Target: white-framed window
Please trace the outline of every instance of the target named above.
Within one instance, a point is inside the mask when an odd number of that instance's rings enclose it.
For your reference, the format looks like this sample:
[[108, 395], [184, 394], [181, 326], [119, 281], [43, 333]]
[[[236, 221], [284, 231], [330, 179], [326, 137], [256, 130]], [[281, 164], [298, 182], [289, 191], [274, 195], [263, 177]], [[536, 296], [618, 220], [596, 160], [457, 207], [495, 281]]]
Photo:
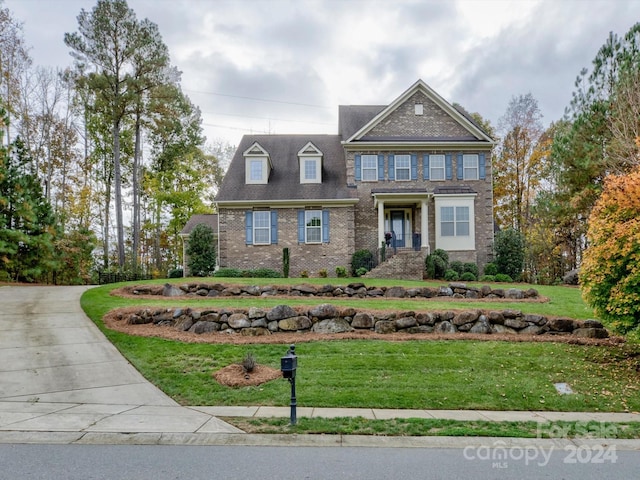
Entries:
[[429, 179], [433, 181], [444, 181], [446, 177], [445, 176], [445, 155], [429, 155]]
[[263, 159], [250, 159], [249, 162], [249, 178], [251, 182], [261, 182], [263, 179]]
[[468, 180], [477, 180], [479, 177], [479, 162], [477, 154], [464, 154], [463, 157], [463, 179]]
[[363, 181], [378, 181], [378, 155], [361, 155], [361, 177]]
[[257, 245], [264, 245], [272, 243], [270, 235], [271, 229], [271, 211], [253, 211], [253, 243]]
[[322, 243], [322, 210], [305, 210], [305, 243]]
[[395, 179], [401, 181], [406, 181], [411, 180], [411, 155], [395, 155]]
[[458, 236], [469, 236], [470, 231], [469, 224], [469, 206], [442, 206], [440, 213], [441, 236], [445, 237]]
[[321, 183], [321, 157], [309, 157], [307, 158], [301, 158], [301, 168], [300, 183]]
[[448, 251], [467, 251], [476, 249], [475, 228], [475, 223], [474, 219], [475, 213], [474, 206], [476, 194], [462, 194], [458, 195], [446, 194], [434, 194], [435, 203], [436, 229], [436, 248], [440, 248]]

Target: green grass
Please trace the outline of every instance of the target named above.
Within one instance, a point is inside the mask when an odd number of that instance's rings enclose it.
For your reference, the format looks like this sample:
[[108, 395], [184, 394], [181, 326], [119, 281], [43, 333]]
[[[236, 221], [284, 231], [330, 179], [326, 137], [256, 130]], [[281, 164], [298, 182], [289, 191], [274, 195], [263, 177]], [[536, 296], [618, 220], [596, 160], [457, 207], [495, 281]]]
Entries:
[[[638, 372], [640, 349], [639, 345], [597, 346], [581, 346], [558, 343], [517, 343], [490, 341], [417, 341], [400, 342], [358, 340], [300, 343], [296, 350], [298, 357], [297, 397], [299, 406], [425, 409], [555, 410], [562, 411], [639, 411]], [[88, 290], [82, 297], [82, 307], [131, 363], [149, 380], [180, 403], [187, 405], [288, 405], [290, 385], [284, 380], [271, 381], [258, 387], [232, 388], [219, 385], [212, 377], [213, 372], [232, 363], [239, 363], [247, 353], [252, 352], [259, 363], [279, 368], [280, 357], [286, 353], [286, 345], [191, 344], [154, 338], [142, 338], [106, 330], [100, 318], [112, 308], [133, 305], [184, 305], [240, 307], [255, 306], [270, 307], [284, 303], [291, 305], [325, 303], [327, 298], [299, 298], [286, 300], [275, 298], [228, 298], [181, 300], [162, 300], [124, 299], [108, 295], [113, 285]], [[551, 298], [550, 303], [498, 303], [495, 307], [581, 318], [590, 317], [577, 289], [562, 287], [539, 287], [541, 294]], [[399, 299], [393, 300], [331, 299], [332, 303], [370, 309], [418, 310], [487, 307], [484, 303]], [[228, 279], [228, 283], [269, 284], [302, 282], [348, 284], [350, 279]], [[576, 395], [559, 395], [553, 385], [556, 381], [569, 383]], [[423, 282], [367, 281], [368, 285], [424, 285]], [[208, 279], [213, 283], [223, 279]]]
[[360, 417], [338, 418], [317, 418], [299, 417], [296, 425], [290, 425], [288, 418], [250, 418], [228, 417], [223, 419], [248, 433], [269, 434], [284, 434], [288, 433], [307, 434], [377, 435], [404, 436], [473, 436], [535, 438], [569, 438], [586, 437], [618, 439], [640, 439], [640, 422], [617, 423], [601, 422], [551, 422], [547, 423], [523, 422], [458, 421], [454, 420], [410, 418], [406, 419], [373, 420]]

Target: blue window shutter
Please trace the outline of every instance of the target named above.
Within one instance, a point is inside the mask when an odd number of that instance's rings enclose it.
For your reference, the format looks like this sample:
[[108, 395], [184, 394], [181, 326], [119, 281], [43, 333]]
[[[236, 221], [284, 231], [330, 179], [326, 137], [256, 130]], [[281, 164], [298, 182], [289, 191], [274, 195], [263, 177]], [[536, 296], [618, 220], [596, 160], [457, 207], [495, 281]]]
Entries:
[[430, 162], [429, 155], [425, 154], [423, 158], [423, 179], [425, 180], [429, 180], [430, 176]]
[[298, 242], [300, 243], [304, 243], [305, 241], [305, 211], [303, 210], [299, 210], [298, 213]]
[[329, 210], [323, 210], [322, 213], [322, 239], [323, 243], [329, 243], [329, 219], [330, 215], [329, 214]]
[[448, 180], [452, 180], [452, 155], [450, 154], [446, 154], [445, 157], [445, 163], [446, 179]]
[[417, 180], [417, 155], [412, 153], [411, 158], [411, 180]]
[[378, 155], [378, 180], [380, 181], [384, 181], [384, 155]]
[[361, 157], [358, 153], [355, 156], [355, 180], [360, 182], [361, 178]]
[[395, 180], [395, 160], [394, 155], [390, 154], [388, 157], [388, 179], [391, 180]]
[[480, 152], [479, 157], [479, 179], [485, 180], [486, 176], [486, 165], [485, 154]]
[[462, 181], [463, 177], [463, 156], [460, 152], [457, 156], [457, 179]]
[[277, 210], [272, 210], [271, 213], [271, 244], [277, 244], [278, 242], [278, 214]]
[[246, 237], [245, 241], [247, 245], [249, 245], [253, 244], [253, 226], [252, 228], [253, 220], [253, 212], [250, 210], [245, 212], [245, 216], [246, 222], [245, 220], [246, 228]]

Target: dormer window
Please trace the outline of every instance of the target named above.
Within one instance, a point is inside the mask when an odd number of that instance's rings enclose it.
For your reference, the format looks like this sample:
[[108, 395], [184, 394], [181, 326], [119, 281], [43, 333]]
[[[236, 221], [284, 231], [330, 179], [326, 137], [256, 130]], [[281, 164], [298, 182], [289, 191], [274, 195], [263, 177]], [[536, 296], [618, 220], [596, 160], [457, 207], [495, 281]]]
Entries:
[[252, 146], [243, 153], [245, 160], [245, 184], [264, 184], [268, 183], [268, 179], [272, 168], [269, 153], [256, 142]]
[[309, 183], [322, 183], [322, 152], [309, 141], [298, 153], [299, 160], [300, 180], [300, 184]]

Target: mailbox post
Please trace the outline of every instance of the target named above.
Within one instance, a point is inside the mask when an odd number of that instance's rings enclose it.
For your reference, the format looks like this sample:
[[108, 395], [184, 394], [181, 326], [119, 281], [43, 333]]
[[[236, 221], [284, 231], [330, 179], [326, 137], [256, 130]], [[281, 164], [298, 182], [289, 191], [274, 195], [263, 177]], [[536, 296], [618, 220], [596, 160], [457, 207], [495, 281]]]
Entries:
[[291, 344], [285, 356], [281, 357], [281, 370], [284, 378], [288, 379], [291, 385], [291, 402], [290, 421], [291, 425], [295, 425], [297, 422], [296, 408], [297, 406], [295, 386], [295, 382], [297, 366], [297, 356], [295, 353], [295, 345]]

